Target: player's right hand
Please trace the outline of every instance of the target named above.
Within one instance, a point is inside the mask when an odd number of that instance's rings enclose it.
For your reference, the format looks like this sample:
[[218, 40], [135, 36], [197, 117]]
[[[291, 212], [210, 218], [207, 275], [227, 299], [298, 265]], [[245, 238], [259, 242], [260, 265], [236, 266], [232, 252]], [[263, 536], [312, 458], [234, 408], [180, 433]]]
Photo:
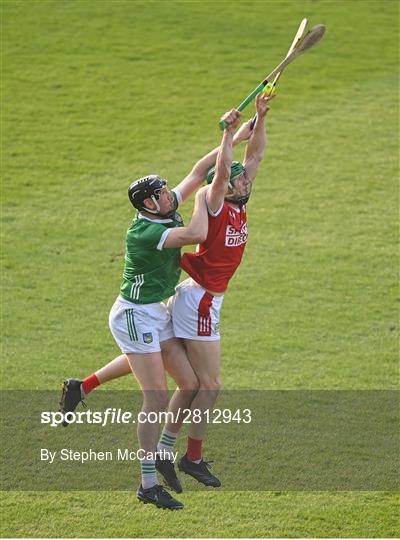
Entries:
[[241, 114], [238, 110], [233, 109], [225, 114], [221, 117], [221, 121], [222, 120], [228, 124], [225, 130], [233, 134], [240, 123], [241, 119]]

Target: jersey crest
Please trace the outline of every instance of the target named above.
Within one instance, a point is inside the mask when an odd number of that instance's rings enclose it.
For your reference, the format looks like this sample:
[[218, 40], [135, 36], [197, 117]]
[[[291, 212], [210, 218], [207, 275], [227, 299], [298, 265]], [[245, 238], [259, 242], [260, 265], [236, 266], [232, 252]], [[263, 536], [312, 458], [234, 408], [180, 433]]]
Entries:
[[153, 342], [153, 336], [151, 332], [147, 332], [149, 333], [143, 333], [143, 339], [144, 343], [149, 344]]
[[177, 212], [176, 211], [172, 219], [179, 224], [183, 224], [183, 219], [179, 213]]

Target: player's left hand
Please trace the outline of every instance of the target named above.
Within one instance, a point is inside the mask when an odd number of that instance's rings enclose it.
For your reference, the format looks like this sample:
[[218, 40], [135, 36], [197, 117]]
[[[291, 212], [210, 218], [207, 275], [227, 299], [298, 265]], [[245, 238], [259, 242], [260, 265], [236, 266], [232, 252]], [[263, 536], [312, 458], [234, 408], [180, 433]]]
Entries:
[[258, 117], [265, 117], [268, 112], [270, 108], [269, 102], [277, 95], [275, 94], [274, 94], [270, 96], [266, 94], [262, 91], [261, 93], [257, 95], [255, 105]]

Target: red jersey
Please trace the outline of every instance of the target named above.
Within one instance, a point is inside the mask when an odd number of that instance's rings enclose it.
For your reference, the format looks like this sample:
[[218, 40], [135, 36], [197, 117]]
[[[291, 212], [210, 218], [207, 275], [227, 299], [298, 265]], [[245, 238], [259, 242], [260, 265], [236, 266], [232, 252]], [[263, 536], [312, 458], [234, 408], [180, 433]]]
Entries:
[[199, 246], [199, 251], [186, 253], [181, 258], [181, 267], [203, 288], [220, 293], [224, 292], [227, 288], [229, 281], [240, 264], [248, 237], [246, 213], [245, 208], [236, 209], [224, 201], [221, 211], [216, 216], [208, 215], [208, 234], [205, 242]]

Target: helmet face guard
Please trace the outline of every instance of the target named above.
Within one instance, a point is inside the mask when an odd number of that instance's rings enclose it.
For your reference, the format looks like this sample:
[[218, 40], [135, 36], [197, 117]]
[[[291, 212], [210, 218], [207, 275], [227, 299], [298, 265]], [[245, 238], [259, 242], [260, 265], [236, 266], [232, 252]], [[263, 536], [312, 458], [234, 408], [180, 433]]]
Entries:
[[[231, 167], [231, 171], [228, 186], [229, 191], [225, 199], [229, 202], [242, 206], [247, 203], [250, 197], [250, 192], [243, 196], [238, 195], [235, 191], [235, 182], [237, 178], [243, 174], [246, 174], [246, 170], [242, 163], [237, 161], [233, 161]], [[215, 166], [209, 170], [207, 177], [207, 184], [211, 184], [215, 175]]]
[[225, 198], [226, 201], [234, 204], [238, 204], [240, 207], [244, 205], [248, 202], [249, 199], [251, 194], [250, 191], [245, 195], [238, 195], [237, 193], [233, 192], [231, 195], [229, 192]]
[[[148, 175], [133, 182], [128, 189], [128, 196], [132, 205], [139, 211], [145, 211], [156, 215], [160, 215], [160, 207], [158, 202], [161, 191], [168, 183], [158, 175]], [[145, 206], [144, 201], [148, 199], [152, 200], [156, 208], [154, 211]]]

